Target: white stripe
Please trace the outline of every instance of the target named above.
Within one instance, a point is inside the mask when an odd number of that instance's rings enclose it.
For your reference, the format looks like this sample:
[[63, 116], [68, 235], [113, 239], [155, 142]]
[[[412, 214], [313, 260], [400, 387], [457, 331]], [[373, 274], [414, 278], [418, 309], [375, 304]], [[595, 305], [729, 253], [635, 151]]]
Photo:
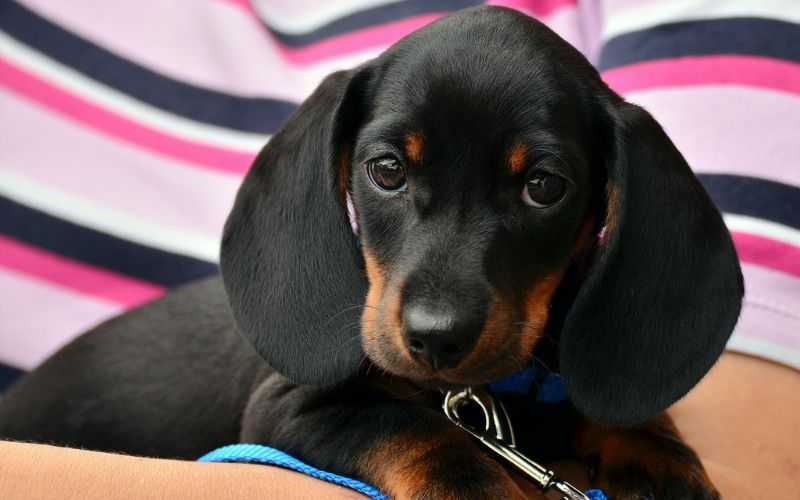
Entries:
[[277, 0], [254, 0], [250, 3], [263, 22], [273, 29], [279, 32], [292, 35], [298, 35], [308, 33], [346, 16], [373, 8], [399, 2], [401, 0], [327, 0], [323, 2], [313, 2]]
[[644, 2], [612, 12], [604, 18], [603, 39], [607, 40], [620, 35], [653, 27], [662, 24], [678, 22], [738, 17], [753, 17], [777, 19], [789, 22], [800, 23], [800, 6], [796, 0], [662, 0]]
[[214, 238], [167, 226], [126, 213], [64, 193], [42, 185], [8, 169], [3, 169], [0, 179], [0, 194], [28, 206], [74, 223], [127, 240], [166, 251], [217, 263], [219, 257], [219, 240]]
[[757, 218], [736, 214], [724, 213], [723, 218], [729, 230], [731, 231], [747, 233], [765, 237], [791, 245], [800, 246], [800, 231], [785, 225]]
[[800, 352], [781, 345], [750, 337], [734, 334], [727, 344], [726, 349], [753, 355], [757, 357], [769, 359], [786, 365], [800, 370]]
[[13, 39], [0, 31], [0, 55], [38, 77], [86, 100], [99, 105], [108, 110], [125, 116], [130, 119], [162, 132], [196, 142], [247, 153], [257, 153], [269, 138], [268, 135], [243, 132], [199, 122], [179, 116], [149, 105], [85, 76], [81, 73], [50, 58]]

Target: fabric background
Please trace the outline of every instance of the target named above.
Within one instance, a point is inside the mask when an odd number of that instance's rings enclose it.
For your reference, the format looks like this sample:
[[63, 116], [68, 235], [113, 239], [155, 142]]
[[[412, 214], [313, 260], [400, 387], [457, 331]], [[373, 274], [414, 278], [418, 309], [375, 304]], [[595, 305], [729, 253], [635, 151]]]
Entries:
[[[484, 3], [470, 0], [301, 0], [115, 0], [0, 0], [0, 389], [80, 333], [110, 317], [157, 298], [175, 286], [216, 272], [219, 234], [237, 188], [254, 155], [326, 74], [373, 57], [404, 35], [450, 11]], [[586, 0], [499, 0], [486, 3], [512, 7], [538, 18], [587, 55], [614, 89], [655, 114], [725, 214], [742, 262], [747, 288], [744, 312], [729, 347], [800, 367], [800, 4], [795, 0]]]

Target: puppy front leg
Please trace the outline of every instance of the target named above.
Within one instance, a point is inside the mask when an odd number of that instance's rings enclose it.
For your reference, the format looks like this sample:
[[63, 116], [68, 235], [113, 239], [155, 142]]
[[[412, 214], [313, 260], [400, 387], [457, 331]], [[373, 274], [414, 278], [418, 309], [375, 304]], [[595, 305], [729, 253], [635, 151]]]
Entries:
[[719, 495], [707, 475], [697, 454], [684, 443], [671, 419], [665, 412], [650, 420], [629, 428], [608, 428], [585, 420], [581, 422], [575, 434], [574, 446], [579, 455], [588, 461], [592, 483], [606, 492], [611, 499], [701, 499], [705, 500], [718, 499]]
[[245, 412], [241, 440], [269, 445], [286, 452], [318, 468], [364, 481], [377, 487], [394, 499], [446, 499], [489, 498], [518, 499], [525, 497], [506, 471], [486, 454], [466, 433], [456, 427], [437, 411], [384, 393], [366, 385], [353, 383], [334, 389], [323, 389], [298, 386], [277, 375], [271, 375], [255, 392]]

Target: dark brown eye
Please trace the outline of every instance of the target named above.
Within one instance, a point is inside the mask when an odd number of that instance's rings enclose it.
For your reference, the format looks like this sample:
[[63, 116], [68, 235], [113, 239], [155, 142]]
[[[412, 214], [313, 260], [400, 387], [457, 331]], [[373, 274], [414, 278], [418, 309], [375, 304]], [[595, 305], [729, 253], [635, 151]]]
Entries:
[[522, 199], [525, 204], [531, 206], [538, 208], [544, 208], [552, 205], [561, 200], [566, 191], [566, 180], [562, 177], [543, 170], [533, 170], [527, 177], [525, 187], [522, 194]]
[[388, 191], [397, 191], [405, 189], [406, 185], [406, 176], [404, 168], [397, 159], [391, 156], [386, 156], [368, 162], [368, 172], [372, 181], [378, 188]]

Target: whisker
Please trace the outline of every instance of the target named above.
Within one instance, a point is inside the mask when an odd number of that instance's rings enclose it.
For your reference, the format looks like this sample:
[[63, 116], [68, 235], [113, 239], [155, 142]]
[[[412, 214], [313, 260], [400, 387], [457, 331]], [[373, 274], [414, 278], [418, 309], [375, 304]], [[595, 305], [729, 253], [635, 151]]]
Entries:
[[545, 369], [547, 373], [555, 373], [545, 362], [536, 356], [532, 353], [531, 353], [527, 356], [535, 363], [539, 362], [538, 363]]
[[356, 305], [348, 307], [347, 307], [331, 316], [326, 322], [326, 326], [328, 324], [336, 318], [345, 313], [352, 310], [357, 309], [361, 307], [361, 305]]
[[407, 394], [395, 394], [393, 398], [394, 399], [405, 399], [413, 397], [428, 391], [428, 389], [422, 388], [418, 389], [420, 390]]
[[340, 350], [344, 347], [349, 343], [355, 340], [360, 340], [361, 336], [361, 333], [359, 329], [355, 336], [353, 336], [349, 338], [340, 344], [333, 353], [334, 356], [338, 356]]
[[346, 308], [338, 312], [332, 316], [326, 321], [326, 325], [332, 321], [339, 316], [347, 312], [355, 309], [364, 308], [376, 309], [376, 307], [365, 304], [358, 304]]

